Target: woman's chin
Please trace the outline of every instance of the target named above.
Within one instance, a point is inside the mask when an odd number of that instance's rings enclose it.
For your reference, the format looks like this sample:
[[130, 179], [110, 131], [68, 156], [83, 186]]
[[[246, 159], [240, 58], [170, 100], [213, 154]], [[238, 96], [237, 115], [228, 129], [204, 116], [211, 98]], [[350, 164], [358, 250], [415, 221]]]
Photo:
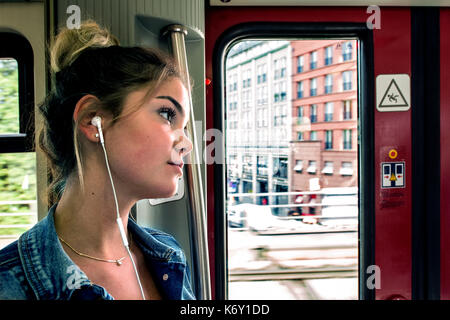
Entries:
[[158, 189], [157, 191], [153, 192], [146, 197], [146, 198], [150, 199], [154, 199], [169, 198], [173, 196], [177, 193], [178, 186], [177, 184], [171, 185], [173, 184], [167, 185], [167, 184], [163, 187]]

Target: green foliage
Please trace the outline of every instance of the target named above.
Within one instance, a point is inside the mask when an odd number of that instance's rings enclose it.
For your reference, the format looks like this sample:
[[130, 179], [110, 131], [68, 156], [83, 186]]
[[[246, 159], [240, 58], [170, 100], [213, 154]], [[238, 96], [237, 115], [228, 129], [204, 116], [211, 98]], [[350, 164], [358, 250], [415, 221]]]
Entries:
[[[24, 153], [10, 154], [5, 153], [0, 155], [0, 201], [23, 200], [36, 200], [36, 162], [34, 153]], [[19, 111], [18, 88], [18, 69], [17, 62], [13, 59], [0, 59], [0, 134], [19, 133]], [[0, 224], [25, 224], [30, 223], [30, 217], [25, 216], [19, 217], [0, 217]], [[30, 211], [29, 205], [0, 205], [0, 212], [19, 212]], [[15, 234], [23, 232], [22, 228], [14, 228], [6, 229], [0, 228], [0, 234]]]
[[19, 133], [19, 116], [18, 83], [18, 71], [17, 62], [12, 59], [0, 59], [0, 133]]

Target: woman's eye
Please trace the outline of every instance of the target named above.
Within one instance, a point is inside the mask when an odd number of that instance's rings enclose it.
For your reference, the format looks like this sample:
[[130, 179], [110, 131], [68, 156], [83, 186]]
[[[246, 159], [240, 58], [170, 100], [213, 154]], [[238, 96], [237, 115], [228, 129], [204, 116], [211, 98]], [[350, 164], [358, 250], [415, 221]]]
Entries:
[[161, 114], [167, 121], [172, 122], [176, 115], [176, 113], [173, 109], [169, 108], [162, 108], [159, 110], [159, 114]]

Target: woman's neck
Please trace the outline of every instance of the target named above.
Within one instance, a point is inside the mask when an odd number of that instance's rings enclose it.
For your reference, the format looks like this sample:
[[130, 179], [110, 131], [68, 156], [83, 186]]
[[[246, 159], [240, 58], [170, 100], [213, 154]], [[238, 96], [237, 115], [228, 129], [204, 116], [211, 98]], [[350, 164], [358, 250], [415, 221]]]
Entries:
[[[116, 220], [117, 214], [115, 203], [109, 178], [103, 179], [98, 174], [93, 178], [87, 178], [84, 182], [84, 191], [76, 178], [69, 178], [62, 196], [55, 210], [55, 228], [59, 236], [80, 252], [98, 257], [119, 257], [126, 254], [122, 241]], [[134, 202], [125, 198], [119, 191], [117, 195], [119, 207], [119, 214], [123, 223], [124, 229], [127, 230], [128, 215]], [[90, 177], [88, 173], [85, 177]]]

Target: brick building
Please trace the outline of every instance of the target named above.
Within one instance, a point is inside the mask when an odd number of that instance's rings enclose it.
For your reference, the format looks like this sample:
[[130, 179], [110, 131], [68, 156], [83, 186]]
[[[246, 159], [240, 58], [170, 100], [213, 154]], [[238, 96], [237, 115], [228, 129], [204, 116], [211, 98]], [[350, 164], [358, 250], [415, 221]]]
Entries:
[[290, 191], [312, 191], [324, 188], [357, 186], [357, 83], [356, 40], [308, 40], [306, 41], [292, 41], [292, 124], [289, 161], [290, 167]]

